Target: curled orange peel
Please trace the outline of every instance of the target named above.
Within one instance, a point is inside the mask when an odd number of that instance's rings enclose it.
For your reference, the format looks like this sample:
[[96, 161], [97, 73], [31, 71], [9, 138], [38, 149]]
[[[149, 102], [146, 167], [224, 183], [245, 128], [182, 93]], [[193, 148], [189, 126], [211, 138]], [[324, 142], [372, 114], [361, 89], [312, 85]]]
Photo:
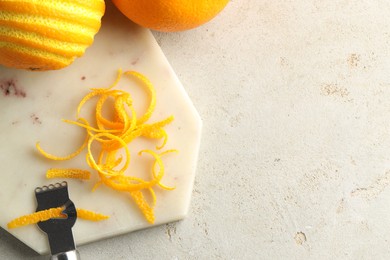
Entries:
[[[156, 108], [156, 92], [150, 80], [140, 73], [135, 71], [125, 71], [119, 70], [116, 79], [108, 88], [91, 88], [91, 92], [84, 96], [77, 107], [77, 120], [63, 120], [64, 122], [81, 127], [86, 130], [86, 139], [79, 149], [66, 156], [55, 156], [43, 150], [38, 142], [36, 146], [39, 152], [47, 158], [58, 161], [72, 159], [86, 149], [86, 163], [92, 170], [96, 171], [100, 179], [95, 184], [92, 191], [103, 185], [117, 191], [128, 193], [149, 223], [154, 223], [155, 219], [153, 208], [157, 200], [154, 188], [158, 187], [165, 190], [171, 190], [175, 189], [161, 183], [165, 170], [161, 157], [177, 150], [169, 150], [159, 153], [149, 150], [140, 150], [139, 155], [146, 153], [154, 157], [149, 180], [125, 174], [130, 166], [130, 152], [128, 146], [135, 139], [140, 137], [152, 139], [162, 139], [162, 143], [156, 146], [156, 150], [161, 150], [166, 144], [168, 140], [168, 135], [164, 127], [173, 121], [175, 117], [171, 116], [153, 123], [147, 123]], [[141, 116], [137, 116], [133, 104], [132, 96], [127, 91], [114, 89], [123, 75], [131, 77], [141, 84], [148, 96], [149, 100], [147, 108]], [[90, 178], [90, 172], [78, 169], [50, 169], [47, 173], [47, 178], [73, 178], [86, 180]], [[95, 109], [95, 124], [80, 116], [85, 104], [94, 98], [97, 98]], [[103, 113], [104, 109], [111, 106], [110, 117]], [[100, 147], [100, 151], [94, 156], [95, 147]], [[151, 203], [147, 198], [151, 199]]]

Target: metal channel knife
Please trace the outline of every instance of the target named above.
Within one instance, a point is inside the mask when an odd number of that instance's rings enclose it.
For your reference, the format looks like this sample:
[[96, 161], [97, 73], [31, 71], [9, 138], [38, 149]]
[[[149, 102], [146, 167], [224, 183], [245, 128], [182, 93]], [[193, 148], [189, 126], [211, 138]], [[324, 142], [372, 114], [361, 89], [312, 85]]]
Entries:
[[35, 194], [38, 205], [36, 211], [46, 210], [52, 208], [62, 207], [65, 209], [61, 212], [66, 216], [59, 218], [52, 218], [46, 221], [40, 222], [37, 224], [40, 229], [47, 234], [51, 252], [51, 260], [76, 260], [80, 259], [79, 253], [76, 250], [72, 232], [72, 228], [76, 221], [77, 217], [77, 212], [75, 206], [69, 198], [67, 181], [61, 183], [51, 184], [47, 186], [37, 187], [35, 190]]

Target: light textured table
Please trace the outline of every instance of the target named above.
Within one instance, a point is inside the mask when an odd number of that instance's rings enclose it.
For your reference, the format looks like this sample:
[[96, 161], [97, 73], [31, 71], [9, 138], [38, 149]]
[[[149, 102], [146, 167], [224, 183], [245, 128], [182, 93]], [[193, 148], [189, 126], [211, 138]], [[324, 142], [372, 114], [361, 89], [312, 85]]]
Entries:
[[[306, 0], [271, 1], [259, 0], [237, 1], [233, 0], [216, 19], [197, 29], [180, 33], [153, 33], [198, 110], [203, 120], [203, 135], [197, 173], [189, 216], [183, 221], [153, 228], [86, 245], [78, 248], [84, 259], [390, 259], [390, 24], [390, 2], [386, 0], [370, 1], [342, 0], [338, 1]], [[0, 259], [43, 259], [4, 232], [0, 230]]]

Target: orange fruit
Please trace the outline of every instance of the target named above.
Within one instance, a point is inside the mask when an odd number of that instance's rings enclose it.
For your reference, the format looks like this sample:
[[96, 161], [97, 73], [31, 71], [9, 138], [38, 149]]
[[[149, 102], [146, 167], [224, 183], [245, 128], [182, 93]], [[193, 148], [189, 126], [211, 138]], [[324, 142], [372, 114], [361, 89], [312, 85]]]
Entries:
[[101, 19], [105, 11], [105, 0], [0, 0], [0, 64], [8, 67], [21, 69], [38, 70], [49, 70], [60, 69], [69, 65], [78, 57], [83, 55], [87, 47], [93, 43], [94, 37], [100, 28], [101, 24]]
[[144, 27], [159, 31], [163, 31], [167, 32], [188, 30], [199, 26], [207, 22], [217, 15], [226, 5], [230, 0], [113, 0], [113, 2], [121, 12], [134, 22]]

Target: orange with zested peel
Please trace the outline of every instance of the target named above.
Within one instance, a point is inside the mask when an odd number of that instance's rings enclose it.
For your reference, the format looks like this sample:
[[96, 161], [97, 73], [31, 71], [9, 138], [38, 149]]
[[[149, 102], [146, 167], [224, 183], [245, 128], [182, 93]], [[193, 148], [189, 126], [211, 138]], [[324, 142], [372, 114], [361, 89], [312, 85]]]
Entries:
[[163, 31], [167, 32], [188, 30], [199, 26], [207, 22], [213, 18], [225, 7], [229, 0], [113, 0], [114, 3], [122, 13], [134, 22], [144, 27], [159, 31]]
[[60, 69], [69, 65], [78, 57], [82, 56], [87, 48], [92, 44], [95, 35], [101, 27], [101, 19], [105, 10], [105, 0], [0, 0], [0, 64], [8, 67], [33, 70], [49, 70]]

